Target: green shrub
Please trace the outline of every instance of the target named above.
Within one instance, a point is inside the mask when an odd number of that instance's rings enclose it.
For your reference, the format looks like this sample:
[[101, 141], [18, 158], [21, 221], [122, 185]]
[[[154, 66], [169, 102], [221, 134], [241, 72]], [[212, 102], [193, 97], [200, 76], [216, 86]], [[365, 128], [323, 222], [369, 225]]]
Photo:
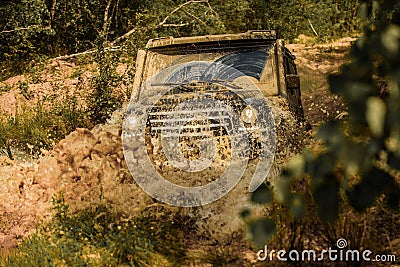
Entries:
[[[136, 1], [121, 0], [117, 1], [83, 0], [72, 1], [64, 0], [20, 0], [16, 2], [7, 0], [0, 7], [0, 52], [0, 80], [29, 70], [45, 58], [81, 52], [96, 48], [96, 41], [100, 38], [112, 45], [124, 45], [124, 42], [113, 43], [112, 41], [124, 36], [121, 41], [133, 38], [134, 47], [143, 47], [143, 43], [150, 38], [170, 35], [175, 37], [245, 31], [251, 29], [276, 29], [280, 37], [291, 40], [302, 34], [312, 36], [317, 33], [320, 41], [347, 36], [357, 36], [361, 31], [359, 21], [356, 17], [359, 1], [347, 0], [330, 0], [326, 1], [314, 0], [293, 1], [279, 0], [264, 1], [260, 0], [220, 0], [198, 1], [172, 0], [157, 2], [144, 0]], [[128, 32], [131, 32], [130, 38], [125, 38]], [[134, 57], [135, 51], [129, 54]]]
[[[0, 135], [5, 142], [0, 142], [0, 147], [4, 149], [14, 148], [22, 150], [35, 156], [40, 155], [41, 149], [51, 149], [56, 143], [78, 127], [83, 127], [87, 126], [86, 117], [84, 113], [84, 107], [79, 104], [77, 96], [73, 95], [69, 96], [66, 95], [59, 98], [55, 95], [42, 96], [32, 107], [25, 104], [21, 107], [17, 107], [14, 115], [4, 113], [0, 115]], [[24, 84], [23, 88], [29, 87]], [[28, 93], [30, 89], [26, 89]]]
[[123, 93], [118, 94], [116, 90], [122, 83], [122, 77], [116, 72], [116, 68], [119, 62], [119, 56], [115, 53], [107, 53], [104, 47], [104, 40], [100, 39], [98, 41], [98, 49], [95, 55], [95, 60], [99, 68], [99, 72], [92, 79], [91, 84], [93, 91], [87, 95], [86, 101], [88, 106], [88, 115], [91, 121], [94, 125], [104, 123], [112, 114], [116, 110], [122, 106], [122, 103], [126, 97]]
[[0, 266], [56, 266], [60, 265], [71, 266], [165, 266], [176, 265], [183, 260], [185, 253], [180, 240], [183, 233], [179, 228], [180, 223], [184, 223], [181, 219], [173, 218], [173, 220], [157, 217], [153, 214], [148, 214], [135, 217], [127, 217], [122, 214], [111, 213], [105, 206], [97, 206], [72, 214], [62, 198], [53, 198], [55, 214], [51, 222], [23, 241], [21, 245], [9, 255], [0, 259]]

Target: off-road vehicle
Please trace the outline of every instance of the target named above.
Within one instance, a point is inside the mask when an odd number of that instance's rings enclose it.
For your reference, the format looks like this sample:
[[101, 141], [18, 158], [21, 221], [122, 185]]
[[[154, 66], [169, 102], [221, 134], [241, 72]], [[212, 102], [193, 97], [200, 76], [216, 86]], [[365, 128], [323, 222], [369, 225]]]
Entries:
[[[280, 96], [286, 98], [289, 104], [290, 110], [298, 119], [303, 120], [303, 111], [300, 96], [300, 84], [295, 63], [295, 56], [285, 47], [283, 39], [277, 39], [275, 31], [271, 30], [257, 30], [244, 33], [176, 38], [171, 37], [152, 39], [147, 42], [146, 49], [138, 51], [133, 94], [140, 98], [139, 89], [141, 85], [164, 68], [184, 63], [203, 61], [222, 64], [236, 69], [246, 75], [253, 78], [256, 84], [267, 98], [271, 96]], [[178, 75], [184, 76], [182, 80], [191, 78], [181, 70], [172, 74], [166, 80], [171, 82], [179, 79]], [[229, 74], [220, 70], [220, 79], [227, 78], [232, 79]], [[191, 75], [205, 75], [213, 68], [208, 68], [205, 73], [192, 72]], [[188, 71], [187, 67], [183, 70]]]
[[[258, 88], [266, 99], [270, 99], [278, 97], [285, 100], [292, 115], [299, 122], [304, 120], [303, 110], [301, 102], [300, 82], [294, 62], [295, 58], [285, 46], [283, 40], [277, 39], [275, 31], [268, 30], [250, 31], [244, 33], [176, 38], [170, 37], [153, 39], [149, 40], [145, 50], [139, 50], [136, 63], [136, 73], [133, 87], [133, 97], [138, 100], [149, 93], [153, 88], [145, 87], [145, 83], [152, 79], [152, 84], [156, 92], [159, 85], [173, 86], [173, 90], [169, 90], [155, 105], [148, 119], [147, 131], [153, 137], [161, 132], [168, 120], [168, 114], [177, 105], [197, 93], [204, 91], [214, 94], [214, 97], [233, 107], [236, 112], [241, 115], [247, 129], [251, 132], [251, 112], [243, 101], [230, 90], [234, 86], [232, 82], [244, 76], [251, 80]], [[203, 128], [198, 125], [202, 122], [193, 122], [185, 126], [183, 136], [189, 137], [198, 135]], [[225, 130], [219, 128], [220, 124], [211, 119], [208, 124], [215, 134], [224, 134]], [[251, 138], [251, 158], [257, 155], [259, 145], [256, 138]], [[156, 145], [149, 142], [149, 151]], [[241, 89], [251, 91], [244, 84]]]
[[[283, 40], [278, 40], [274, 31], [249, 31], [245, 33], [176, 38], [170, 37], [150, 40], [144, 50], [139, 50], [136, 62], [136, 70], [131, 103], [127, 111], [124, 134], [128, 161], [137, 163], [131, 164], [131, 171], [135, 171], [147, 185], [152, 192], [160, 192], [172, 184], [166, 183], [161, 186], [157, 178], [151, 179], [147, 171], [153, 166], [158, 173], [173, 184], [187, 188], [204, 187], [203, 192], [212, 191], [223, 193], [232, 189], [245, 170], [247, 160], [257, 159], [256, 168], [252, 168], [253, 176], [249, 186], [249, 191], [253, 191], [265, 181], [268, 173], [272, 179], [278, 173], [269, 173], [271, 166], [277, 166], [296, 150], [296, 144], [299, 138], [296, 128], [304, 122], [299, 79], [294, 61], [296, 59], [285, 46]], [[178, 204], [176, 199], [165, 202], [184, 206], [203, 205], [216, 200], [197, 193], [203, 199], [197, 203], [195, 197], [186, 197], [187, 202]], [[132, 144], [142, 144], [146, 145], [140, 150], [147, 150], [151, 165], [139, 156], [135, 156], [136, 150]], [[166, 195], [176, 198], [180, 197], [179, 188], [174, 187], [175, 193]], [[230, 180], [215, 182], [225, 175], [235, 177]], [[151, 189], [153, 183], [159, 185], [157, 190]], [[206, 190], [204, 186], [217, 186]]]

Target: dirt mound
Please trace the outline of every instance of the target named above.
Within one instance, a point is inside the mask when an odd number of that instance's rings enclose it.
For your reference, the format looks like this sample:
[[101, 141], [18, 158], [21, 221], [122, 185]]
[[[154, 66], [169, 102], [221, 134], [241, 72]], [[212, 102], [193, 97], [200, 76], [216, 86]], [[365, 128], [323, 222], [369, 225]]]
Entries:
[[300, 68], [303, 67], [309, 68], [322, 74], [328, 74], [334, 71], [337, 71], [338, 67], [339, 66], [346, 62], [344, 56], [348, 53], [351, 43], [357, 39], [351, 38], [344, 38], [329, 44], [308, 45], [306, 44], [288, 44], [287, 47], [295, 54], [296, 58], [296, 63]]
[[[25, 108], [34, 107], [40, 99], [44, 103], [43, 99], [53, 102], [64, 101], [64, 98], [73, 95], [79, 99], [80, 104], [84, 104], [84, 97], [90, 90], [90, 82], [94, 72], [93, 63], [80, 66], [73, 64], [75, 63], [58, 60], [51, 60], [46, 66], [42, 67], [38, 66], [29, 73], [12, 77], [4, 81], [0, 82], [0, 114], [4, 113], [15, 117], [16, 112], [20, 112]], [[125, 70], [125, 64], [120, 67]]]
[[[53, 151], [34, 163], [21, 163], [3, 167], [0, 171], [1, 182], [0, 187], [0, 222], [1, 220], [0, 248], [6, 248], [14, 245], [17, 240], [33, 231], [37, 223], [51, 216], [52, 195], [62, 192], [67, 203], [74, 209], [82, 209], [97, 203], [103, 203], [128, 213], [135, 213], [152, 203], [151, 199], [137, 187], [129, 173], [123, 159], [121, 139], [121, 114], [116, 113], [112, 119], [105, 125], [98, 126], [91, 131], [84, 129], [77, 129], [54, 147]], [[10, 162], [8, 160], [4, 160], [5, 165]]]

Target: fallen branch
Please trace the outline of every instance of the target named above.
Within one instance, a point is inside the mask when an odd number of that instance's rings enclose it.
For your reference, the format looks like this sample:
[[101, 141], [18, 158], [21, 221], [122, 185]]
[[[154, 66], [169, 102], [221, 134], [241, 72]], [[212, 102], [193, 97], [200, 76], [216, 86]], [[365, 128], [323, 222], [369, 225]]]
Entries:
[[180, 24], [163, 24], [162, 27], [182, 27], [187, 26], [190, 24], [188, 23], [182, 23]]
[[136, 32], [137, 28], [133, 28], [133, 29], [129, 31], [121, 36], [115, 39], [111, 42], [110, 41], [109, 45], [112, 46], [121, 41], [126, 39], [131, 35]]
[[185, 13], [197, 20], [205, 26], [207, 27], [211, 27], [208, 25], [202, 20], [198, 17], [194, 15], [187, 11], [185, 11]]
[[[167, 20], [169, 19], [171, 15], [175, 13], [181, 9], [185, 6], [192, 3], [208, 3], [208, 0], [191, 0], [189, 1], [184, 3], [179, 6], [173, 10], [158, 24], [154, 26], [148, 27], [145, 29], [148, 30], [153, 28], [168, 27], [181, 27], [186, 26], [190, 23], [174, 24], [167, 24]], [[126, 39], [137, 31], [137, 28], [134, 28], [131, 30], [119, 37], [110, 42], [109, 45], [112, 46], [121, 41]]]
[[39, 28], [46, 29], [50, 29], [50, 27], [49, 26], [43, 27], [43, 25], [30, 25], [32, 26], [18, 28], [11, 30], [5, 30], [0, 32], [0, 34], [9, 33], [20, 31], [22, 31], [32, 29]]
[[[56, 60], [64, 60], [72, 58], [79, 56], [85, 55], [92, 54], [98, 51], [98, 49], [91, 49], [86, 51], [72, 54], [61, 56], [54, 58]], [[108, 52], [113, 51], [118, 51], [122, 50], [122, 47], [120, 46], [117, 46], [113, 47], [108, 47], [104, 48], [104, 51]]]

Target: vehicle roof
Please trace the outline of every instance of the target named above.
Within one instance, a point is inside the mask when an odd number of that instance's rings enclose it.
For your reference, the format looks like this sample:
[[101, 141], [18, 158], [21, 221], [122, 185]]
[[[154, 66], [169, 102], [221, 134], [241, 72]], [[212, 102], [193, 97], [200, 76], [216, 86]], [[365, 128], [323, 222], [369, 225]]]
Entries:
[[185, 37], [176, 38], [172, 37], [166, 37], [151, 39], [147, 42], [146, 48], [151, 49], [151, 48], [166, 47], [170, 46], [190, 44], [197, 43], [208, 43], [228, 41], [253, 40], [276, 40], [276, 32], [273, 30], [251, 30], [244, 33], [232, 34], [210, 35], [203, 36]]

